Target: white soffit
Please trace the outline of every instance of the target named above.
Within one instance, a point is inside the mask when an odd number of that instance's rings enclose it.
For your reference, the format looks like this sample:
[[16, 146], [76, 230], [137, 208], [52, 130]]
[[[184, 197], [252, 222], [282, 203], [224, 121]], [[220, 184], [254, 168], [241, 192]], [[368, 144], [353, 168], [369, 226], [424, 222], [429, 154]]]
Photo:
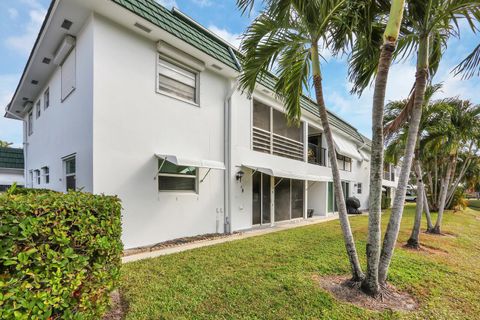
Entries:
[[242, 166], [252, 170], [260, 172], [274, 177], [292, 179], [299, 180], [316, 181], [320, 182], [321, 181], [329, 181], [331, 180], [328, 176], [323, 176], [311, 175], [299, 172], [294, 172], [285, 170], [269, 168], [262, 167], [251, 165], [242, 165]]
[[177, 155], [166, 155], [156, 154], [156, 157], [162, 160], [165, 160], [175, 165], [180, 166], [192, 167], [212, 169], [221, 170], [225, 170], [225, 165], [221, 162], [211, 160], [195, 159], [191, 158], [181, 157]]
[[337, 153], [360, 161], [364, 159], [362, 156], [358, 151], [355, 143], [337, 134], [333, 134], [333, 137]]

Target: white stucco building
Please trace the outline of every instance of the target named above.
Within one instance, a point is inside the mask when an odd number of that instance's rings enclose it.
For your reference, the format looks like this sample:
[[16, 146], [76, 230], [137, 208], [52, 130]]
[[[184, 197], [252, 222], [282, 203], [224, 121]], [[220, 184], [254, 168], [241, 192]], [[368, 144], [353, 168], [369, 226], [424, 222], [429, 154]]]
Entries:
[[[60, 191], [75, 188], [89, 192], [119, 195], [123, 202], [124, 248], [140, 247], [176, 238], [211, 233], [233, 232], [295, 219], [307, 219], [310, 214], [322, 216], [335, 214], [331, 173], [326, 158], [326, 146], [315, 104], [304, 96], [302, 122], [300, 128], [287, 126], [282, 105], [271, 91], [273, 79], [263, 79], [251, 99], [237, 89], [236, 79], [240, 71], [236, 50], [177, 10], [168, 11], [152, 0], [53, 0], [49, 11], [15, 94], [7, 109], [6, 116], [24, 121], [26, 186], [37, 188], [48, 188]], [[368, 207], [370, 141], [357, 132], [354, 127], [330, 113], [345, 194], [360, 198], [363, 210]], [[387, 187], [395, 188], [395, 181], [384, 181]], [[388, 175], [388, 180], [395, 180], [393, 175]]]

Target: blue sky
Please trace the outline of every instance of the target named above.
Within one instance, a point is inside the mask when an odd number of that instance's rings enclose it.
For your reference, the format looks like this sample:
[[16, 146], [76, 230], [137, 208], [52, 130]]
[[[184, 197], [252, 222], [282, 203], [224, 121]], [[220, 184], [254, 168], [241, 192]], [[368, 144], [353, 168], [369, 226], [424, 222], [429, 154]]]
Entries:
[[[1, 0], [0, 5], [0, 109], [2, 110], [10, 100], [18, 82], [48, 7], [50, 0]], [[349, 94], [350, 85], [347, 78], [347, 67], [345, 59], [334, 59], [326, 53], [325, 60], [322, 65], [323, 72], [325, 97], [328, 108], [336, 114], [353, 124], [362, 133], [369, 137], [371, 136], [371, 114], [372, 90], [368, 88], [360, 98]], [[241, 15], [235, 6], [235, 0], [157, 0], [162, 4], [168, 7], [175, 6], [212, 31], [235, 45], [239, 43], [239, 35], [243, 32], [252, 19]], [[452, 39], [434, 81], [444, 83], [443, 92], [439, 94], [437, 98], [448, 96], [460, 96], [475, 103], [480, 103], [480, 79], [476, 78], [466, 81], [451, 76], [450, 70], [470, 52], [480, 41], [480, 36], [467, 31], [462, 33], [462, 40]], [[414, 61], [404, 61], [393, 66], [390, 76], [387, 91], [387, 100], [393, 100], [405, 98], [408, 94], [413, 84], [415, 71]], [[20, 121], [6, 119], [2, 117], [0, 121], [0, 139], [12, 142], [17, 146], [22, 146], [22, 126]]]

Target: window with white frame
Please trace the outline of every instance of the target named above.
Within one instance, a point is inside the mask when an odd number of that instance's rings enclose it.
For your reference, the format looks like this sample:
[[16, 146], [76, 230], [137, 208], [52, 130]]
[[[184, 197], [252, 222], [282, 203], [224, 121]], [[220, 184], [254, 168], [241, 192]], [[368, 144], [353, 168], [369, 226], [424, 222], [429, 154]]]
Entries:
[[35, 183], [38, 185], [42, 184], [41, 183], [40, 170], [36, 169], [38, 170], [34, 170]]
[[36, 114], [36, 119], [38, 119], [41, 115], [41, 100], [38, 100], [36, 104], [35, 110]]
[[50, 95], [49, 88], [47, 88], [44, 93], [44, 110], [48, 108], [50, 105]]
[[362, 194], [362, 183], [357, 183], [357, 194]]
[[28, 115], [27, 127], [28, 133], [29, 136], [33, 134], [33, 113], [31, 110], [30, 113]]
[[182, 192], [197, 192], [198, 186], [198, 168], [194, 167], [177, 166], [167, 161], [163, 160], [159, 160], [158, 181], [158, 187], [159, 191]]
[[69, 157], [64, 159], [65, 177], [65, 185], [66, 191], [72, 190], [76, 190], [76, 158], [75, 156], [71, 156]]
[[158, 92], [184, 100], [195, 103], [198, 103], [198, 79], [199, 73], [196, 71], [171, 60], [160, 55], [159, 54], [157, 69], [157, 86]]
[[44, 182], [45, 184], [49, 184], [50, 179], [49, 172], [49, 167], [46, 166], [42, 168], [42, 172], [44, 180]]
[[33, 174], [33, 170], [29, 170], [29, 177], [30, 187], [33, 187], [34, 181]]

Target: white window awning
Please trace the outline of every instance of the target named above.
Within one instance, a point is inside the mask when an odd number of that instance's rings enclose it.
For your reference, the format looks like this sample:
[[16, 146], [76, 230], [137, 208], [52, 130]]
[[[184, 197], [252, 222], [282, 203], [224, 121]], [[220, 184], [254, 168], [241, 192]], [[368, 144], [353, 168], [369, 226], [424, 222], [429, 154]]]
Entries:
[[358, 151], [356, 146], [354, 142], [348, 140], [348, 139], [341, 136], [337, 134], [333, 134], [333, 137], [337, 153], [360, 161], [364, 159]]
[[175, 165], [180, 166], [192, 167], [201, 168], [221, 170], [225, 170], [225, 166], [223, 162], [220, 162], [211, 160], [195, 159], [191, 158], [181, 157], [177, 155], [166, 155], [156, 154], [157, 158], [167, 161]]
[[251, 165], [242, 165], [243, 167], [269, 175], [275, 177], [291, 179], [299, 180], [316, 181], [320, 182], [321, 181], [331, 181], [331, 178], [325, 176], [321, 176], [306, 174], [305, 173], [289, 171], [285, 170], [277, 169], [262, 167]]

